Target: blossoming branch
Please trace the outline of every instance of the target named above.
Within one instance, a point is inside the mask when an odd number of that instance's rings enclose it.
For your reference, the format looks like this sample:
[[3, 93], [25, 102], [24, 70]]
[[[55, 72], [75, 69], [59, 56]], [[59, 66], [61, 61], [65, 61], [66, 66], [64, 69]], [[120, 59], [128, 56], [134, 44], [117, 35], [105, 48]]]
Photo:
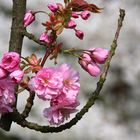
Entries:
[[[110, 51], [104, 48], [86, 48], [82, 50], [79, 48], [72, 48], [66, 51], [63, 47], [63, 42], [59, 42], [58, 39], [60, 34], [63, 33], [64, 29], [70, 29], [74, 31], [75, 35], [78, 39], [83, 40], [85, 35], [83, 31], [79, 29], [75, 19], [80, 18], [84, 20], [88, 20], [92, 13], [99, 13], [103, 10], [94, 4], [90, 4], [84, 0], [64, 0], [64, 3], [56, 3], [50, 2], [47, 7], [50, 11], [49, 13], [45, 11], [36, 11], [28, 10], [25, 13], [26, 5], [26, 0], [22, 0], [19, 2], [18, 0], [14, 0], [13, 3], [14, 6], [13, 10], [18, 10], [13, 12], [13, 17], [15, 17], [15, 20], [13, 20], [10, 42], [10, 52], [5, 53], [2, 58], [0, 64], [0, 112], [1, 116], [0, 125], [4, 130], [10, 130], [10, 126], [13, 121], [22, 126], [23, 127], [27, 127], [34, 130], [44, 132], [59, 132], [68, 128], [76, 124], [94, 103], [98, 96], [101, 90], [106, 78], [111, 59], [114, 54], [115, 50], [117, 46], [117, 42], [120, 31], [125, 14], [124, 10], [120, 9], [120, 15], [117, 30]], [[57, 58], [61, 53], [65, 53], [68, 55], [75, 56], [77, 57], [76, 61], [81, 65], [81, 67], [93, 77], [96, 77], [100, 75], [100, 78], [94, 93], [89, 99], [87, 103], [81, 110], [70, 122], [63, 124], [62, 123], [69, 118], [71, 113], [78, 112], [77, 107], [80, 103], [78, 96], [80, 89], [80, 82], [79, 84], [80, 76], [78, 70], [74, 70], [69, 64], [65, 62], [62, 64], [57, 65], [58, 61]], [[58, 127], [42, 126], [35, 123], [29, 122], [26, 120], [31, 110], [34, 103], [34, 97], [37, 96], [41, 100], [50, 104], [46, 108], [45, 106], [42, 114], [48, 121], [50, 125], [55, 125]], [[23, 36], [25, 36], [39, 44], [45, 46], [46, 50], [43, 58], [38, 58], [34, 53], [29, 56], [20, 56], [22, 46]], [[46, 22], [41, 24], [45, 27], [44, 33], [40, 33], [40, 37], [36, 37], [32, 34], [27, 32], [27, 28], [36, 20], [36, 15], [42, 13], [49, 17], [49, 19], [47, 18]], [[25, 90], [27, 90], [29, 94], [25, 107], [22, 113], [19, 113], [16, 107], [16, 103], [18, 99], [18, 94]], [[45, 67], [44, 65], [48, 58], [54, 61], [55, 66], [51, 67]], [[105, 64], [103, 71], [99, 66]], [[19, 8], [19, 5], [23, 6], [23, 9]], [[13, 41], [18, 38], [17, 42]]]

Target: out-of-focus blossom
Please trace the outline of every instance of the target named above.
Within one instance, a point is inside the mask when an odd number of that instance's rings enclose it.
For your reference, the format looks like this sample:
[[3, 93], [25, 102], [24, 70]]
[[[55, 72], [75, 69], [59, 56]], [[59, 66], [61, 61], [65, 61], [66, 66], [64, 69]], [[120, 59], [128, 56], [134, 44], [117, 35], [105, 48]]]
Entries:
[[12, 106], [15, 101], [14, 88], [14, 84], [8, 79], [3, 79], [1, 80], [0, 81], [0, 113], [6, 113], [11, 112], [13, 111]]
[[62, 73], [58, 72], [57, 72], [55, 68], [44, 68], [40, 70], [29, 82], [29, 88], [33, 91], [35, 91], [39, 98], [44, 99], [42, 100], [47, 100], [51, 99], [59, 94], [59, 92], [63, 85], [63, 78]]
[[12, 72], [18, 69], [19, 69], [20, 59], [20, 57], [18, 53], [14, 52], [7, 52], [9, 53], [5, 53], [3, 57], [1, 62], [0, 63], [0, 67], [8, 71], [8, 72]]
[[50, 3], [49, 2], [48, 7], [52, 12], [56, 12], [59, 8], [59, 6], [55, 3]]
[[78, 25], [74, 22], [76, 21], [70, 20], [68, 23], [68, 28], [74, 28]]
[[85, 11], [81, 12], [80, 16], [81, 14], [82, 19], [87, 20], [90, 16], [90, 12], [88, 11]]
[[43, 42], [49, 43], [50, 41], [48, 34], [45, 32], [43, 32], [40, 36], [39, 40]]
[[98, 48], [94, 49], [96, 48], [92, 48], [88, 50], [83, 52], [81, 55], [81, 58], [79, 59], [79, 63], [82, 67], [82, 68], [88, 72], [91, 76], [95, 76], [95, 77], [99, 75], [101, 71], [99, 65], [98, 67], [98, 63], [101, 64], [105, 63], [106, 60], [108, 56], [109, 52], [108, 50], [102, 48]]
[[9, 76], [12, 81], [16, 84], [20, 83], [24, 75], [24, 72], [20, 70], [14, 70], [16, 71], [12, 72]]
[[65, 118], [67, 120], [70, 116], [70, 114], [75, 112], [77, 111], [76, 107], [80, 104], [79, 103], [77, 100], [77, 95], [73, 94], [60, 94], [59, 96], [54, 99], [52, 99], [50, 105], [52, 105], [48, 108], [45, 108], [43, 112], [44, 116], [45, 117], [46, 117], [51, 125], [58, 125], [64, 122]]
[[32, 10], [30, 10], [26, 12], [24, 16], [24, 27], [26, 27], [32, 23], [35, 19], [35, 15]]
[[75, 35], [76, 33], [76, 35], [79, 39], [83, 40], [84, 34], [81, 30], [76, 30]]

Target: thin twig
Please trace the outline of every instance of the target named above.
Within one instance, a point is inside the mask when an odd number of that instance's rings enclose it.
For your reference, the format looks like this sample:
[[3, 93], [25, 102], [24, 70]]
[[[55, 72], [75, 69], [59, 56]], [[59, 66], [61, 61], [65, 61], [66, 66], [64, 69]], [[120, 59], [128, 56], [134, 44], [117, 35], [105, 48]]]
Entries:
[[27, 100], [27, 102], [23, 111], [21, 114], [22, 118], [27, 118], [31, 110], [34, 103], [35, 93], [36, 92], [29, 91], [29, 95], [30, 94]]
[[37, 44], [42, 45], [47, 47], [47, 44], [43, 42], [42, 42], [32, 34], [27, 32], [26, 30], [22, 30], [20, 31], [22, 35], [26, 36], [28, 39], [32, 40], [37, 43]]

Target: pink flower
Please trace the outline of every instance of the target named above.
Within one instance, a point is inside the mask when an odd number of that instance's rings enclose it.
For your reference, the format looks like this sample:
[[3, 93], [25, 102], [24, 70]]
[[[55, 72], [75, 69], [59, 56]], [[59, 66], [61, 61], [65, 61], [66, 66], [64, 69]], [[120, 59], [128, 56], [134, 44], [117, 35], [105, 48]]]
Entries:
[[103, 64], [106, 60], [108, 56], [109, 52], [107, 49], [100, 48], [96, 48], [90, 53], [92, 53], [91, 58], [92, 56], [92, 59], [101, 64]]
[[9, 79], [2, 79], [4, 80], [0, 80], [0, 113], [6, 113], [11, 112], [13, 111], [12, 106], [15, 101], [14, 89], [14, 85], [12, 83]]
[[45, 68], [41, 69], [29, 82], [29, 85], [28, 85], [31, 90], [34, 91], [35, 91], [39, 98], [43, 99], [44, 100], [48, 100], [52, 99], [52, 98], [57, 96], [59, 93], [59, 92], [63, 85], [63, 78], [62, 73], [58, 72], [57, 72], [55, 68]]
[[82, 19], [87, 20], [90, 16], [90, 15], [89, 11], [82, 11], [84, 12], [80, 12], [82, 13], [80, 14], [82, 18]]
[[43, 32], [40, 36], [39, 40], [47, 43], [50, 43], [50, 40], [48, 34], [45, 32]]
[[100, 48], [91, 48], [88, 50], [84, 51], [81, 55], [81, 59], [79, 59], [79, 63], [82, 67], [82, 68], [88, 72], [91, 76], [95, 76], [95, 77], [99, 75], [101, 71], [99, 65], [98, 67], [98, 63], [101, 64], [105, 63], [106, 60], [108, 56], [109, 52], [108, 50]]
[[62, 73], [63, 77], [63, 87], [62, 92], [66, 94], [71, 94], [75, 95], [73, 94], [77, 95], [80, 89], [79, 78], [79, 73], [71, 68], [71, 66], [67, 64], [63, 64], [58, 67], [58, 71], [60, 71]]
[[20, 57], [18, 53], [14, 52], [7, 52], [9, 53], [5, 53], [0, 64], [0, 67], [8, 71], [8, 72], [12, 72], [18, 69], [19, 69]]
[[79, 18], [78, 14], [76, 12], [72, 12], [71, 15], [73, 18]]
[[78, 25], [74, 22], [76, 21], [70, 20], [68, 23], [68, 28], [74, 28]]
[[35, 13], [34, 15], [33, 11], [29, 10], [29, 11], [25, 13], [24, 18], [24, 27], [26, 27], [32, 23], [35, 19]]
[[46, 117], [51, 125], [56, 125], [54, 124], [58, 125], [64, 122], [65, 118], [67, 120], [70, 116], [70, 114], [75, 112], [77, 111], [76, 107], [80, 104], [79, 103], [77, 100], [77, 96], [74, 94], [60, 94], [59, 96], [54, 99], [52, 99], [50, 105], [52, 106], [48, 108], [45, 108], [43, 112], [44, 116], [45, 117]]
[[0, 79], [6, 78], [8, 76], [8, 72], [2, 68], [0, 68]]
[[20, 83], [24, 75], [24, 72], [20, 70], [16, 70], [9, 75], [10, 78], [15, 84]]
[[82, 40], [83, 40], [84, 34], [81, 30], [76, 30], [76, 33], [75, 33], [78, 38]]
[[59, 6], [55, 3], [50, 3], [49, 2], [48, 7], [52, 12], [56, 12], [59, 8]]

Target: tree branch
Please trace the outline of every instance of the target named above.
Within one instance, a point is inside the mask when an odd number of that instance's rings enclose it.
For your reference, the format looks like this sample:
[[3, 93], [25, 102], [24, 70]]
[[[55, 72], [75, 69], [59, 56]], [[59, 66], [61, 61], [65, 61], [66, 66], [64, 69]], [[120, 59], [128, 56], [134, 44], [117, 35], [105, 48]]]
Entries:
[[32, 34], [27, 32], [25, 29], [20, 31], [22, 35], [26, 36], [27, 38], [35, 42], [40, 45], [47, 46], [47, 44], [43, 42], [42, 42]]

